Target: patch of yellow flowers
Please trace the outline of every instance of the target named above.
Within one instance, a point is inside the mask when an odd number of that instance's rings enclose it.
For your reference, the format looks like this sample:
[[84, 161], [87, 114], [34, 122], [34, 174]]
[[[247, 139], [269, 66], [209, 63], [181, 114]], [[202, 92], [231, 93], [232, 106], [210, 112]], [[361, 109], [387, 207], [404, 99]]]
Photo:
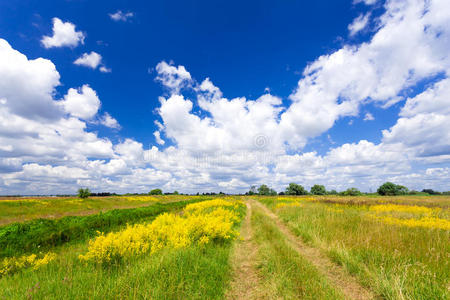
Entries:
[[283, 196], [281, 197], [277, 197], [277, 201], [293, 202], [308, 201], [312, 202], [317, 201], [317, 199], [312, 197], [307, 197], [301, 196], [303, 197], [295, 196]]
[[433, 217], [426, 217], [418, 219], [402, 219], [388, 216], [380, 218], [382, 221], [388, 224], [404, 226], [411, 227], [421, 227], [441, 229], [446, 230], [450, 230], [450, 221], [444, 219]]
[[0, 265], [0, 276], [7, 275], [18, 271], [22, 269], [31, 268], [35, 270], [43, 266], [48, 264], [48, 263], [56, 258], [56, 254], [49, 252], [40, 258], [35, 254], [27, 255], [16, 257], [4, 258]]
[[389, 204], [384, 205], [376, 205], [368, 207], [370, 212], [369, 216], [379, 220], [387, 224], [394, 225], [412, 227], [420, 227], [450, 230], [450, 221], [436, 216], [441, 210], [441, 208], [433, 208], [413, 205], [415, 206]]
[[303, 206], [302, 204], [298, 202], [294, 202], [288, 203], [283, 202], [281, 203], [277, 203], [275, 207], [275, 209], [285, 208], [292, 207], [299, 207]]
[[439, 212], [440, 208], [432, 208], [421, 206], [417, 206], [415, 205], [413, 206], [405, 205], [387, 204], [385, 205], [378, 205], [370, 206], [369, 210], [372, 211], [379, 213], [390, 212], [402, 212], [416, 214], [431, 214], [437, 212]]
[[155, 197], [151, 196], [128, 196], [124, 197], [126, 200], [131, 201], [150, 202], [152, 201], [155, 202], [159, 201], [159, 199]]
[[88, 253], [78, 256], [81, 261], [106, 263], [123, 258], [127, 258], [148, 253], [153, 253], [164, 248], [183, 248], [192, 245], [203, 245], [213, 242], [232, 240], [238, 236], [239, 232], [234, 229], [234, 225], [240, 221], [241, 217], [237, 209], [242, 205], [242, 202], [232, 202], [219, 199], [213, 200], [187, 205], [183, 214], [165, 213], [157, 217], [153, 222], [146, 224], [136, 224], [118, 232], [113, 232], [105, 235], [101, 234], [97, 237], [89, 242]]

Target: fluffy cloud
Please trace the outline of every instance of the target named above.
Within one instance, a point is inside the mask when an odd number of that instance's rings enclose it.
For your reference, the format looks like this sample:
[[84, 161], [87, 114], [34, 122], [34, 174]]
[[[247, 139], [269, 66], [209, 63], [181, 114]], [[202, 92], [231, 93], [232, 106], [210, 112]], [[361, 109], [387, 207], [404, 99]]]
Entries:
[[368, 113], [370, 112], [366, 113], [363, 120], [366, 121], [371, 121], [375, 120], [374, 116], [370, 113]]
[[0, 100], [1, 98], [0, 107], [7, 107], [11, 113], [30, 118], [38, 118], [53, 119], [61, 115], [59, 108], [55, 104], [52, 97], [55, 87], [59, 85], [60, 76], [56, 69], [54, 64], [49, 60], [41, 58], [30, 60], [24, 55], [12, 48], [6, 40], [0, 38]]
[[112, 70], [108, 68], [103, 65], [102, 64], [102, 56], [99, 54], [93, 51], [92, 50], [89, 54], [85, 53], [80, 57], [74, 61], [74, 64], [88, 67], [94, 69], [95, 69], [100, 65], [99, 71], [106, 73], [112, 72], [110, 71]]
[[76, 47], [79, 43], [83, 44], [85, 36], [82, 31], [75, 31], [75, 25], [69, 22], [63, 22], [58, 18], [53, 18], [53, 36], [43, 36], [41, 41], [42, 45], [46, 48], [59, 47], [67, 46], [72, 47]]
[[188, 87], [192, 83], [192, 79], [190, 73], [186, 71], [185, 66], [180, 66], [176, 67], [168, 64], [164, 61], [158, 63], [156, 67], [157, 74], [156, 80], [160, 82], [173, 93], [177, 93], [184, 87]]
[[352, 36], [356, 34], [362, 30], [367, 26], [371, 14], [369, 13], [368, 13], [364, 15], [362, 14], [360, 15], [356, 18], [354, 20], [348, 27], [349, 33], [350, 31], [350, 36]]
[[120, 129], [121, 127], [117, 120], [110, 115], [110, 114], [106, 112], [101, 118], [100, 121], [101, 124], [107, 127], [116, 129]]
[[83, 85], [82, 87], [78, 89], [70, 88], [65, 96], [63, 100], [58, 103], [63, 107], [65, 111], [73, 116], [87, 120], [91, 119], [96, 115], [98, 110], [100, 106], [100, 101], [95, 91], [87, 85]]
[[80, 57], [74, 61], [74, 64], [89, 67], [93, 69], [96, 69], [99, 64], [101, 63], [102, 57], [101, 55], [93, 51], [90, 53], [85, 53]]
[[373, 102], [387, 107], [403, 99], [401, 92], [416, 85], [419, 81], [436, 75], [447, 70], [450, 62], [449, 55], [444, 49], [449, 46], [450, 36], [450, 7], [447, 1], [438, 0], [427, 3], [418, 0], [404, 1], [391, 0], [385, 4], [386, 13], [381, 16], [378, 21], [380, 27], [369, 42], [356, 46], [345, 46], [332, 54], [321, 56], [306, 68], [296, 90], [290, 97], [293, 103], [281, 117], [281, 126], [288, 136], [294, 136], [289, 143], [293, 148], [300, 148], [306, 143], [306, 138], [316, 136], [328, 130], [340, 117], [357, 115], [362, 104]]
[[134, 16], [134, 14], [133, 12], [129, 12], [125, 13], [120, 10], [118, 10], [118, 11], [114, 13], [110, 13], [109, 15], [112, 20], [117, 21], [124, 21], [124, 22], [128, 20]]

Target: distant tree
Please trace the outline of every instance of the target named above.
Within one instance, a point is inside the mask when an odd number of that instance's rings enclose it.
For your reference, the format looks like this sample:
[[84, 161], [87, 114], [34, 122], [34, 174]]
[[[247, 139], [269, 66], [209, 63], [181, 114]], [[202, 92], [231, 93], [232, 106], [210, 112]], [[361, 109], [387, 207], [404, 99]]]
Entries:
[[91, 194], [89, 189], [88, 188], [82, 189], [84, 188], [80, 188], [78, 191], [78, 197], [84, 199], [84, 198], [88, 198], [90, 195]]
[[450, 195], [450, 191], [446, 191], [441, 193], [444, 195]]
[[377, 190], [377, 193], [381, 195], [391, 196], [398, 195], [404, 195], [408, 193], [408, 189], [404, 186], [395, 184], [391, 182], [386, 182], [380, 186]]
[[345, 191], [344, 191], [339, 194], [346, 196], [358, 196], [363, 194], [356, 188], [350, 188]]
[[162, 195], [163, 193], [161, 189], [153, 189], [148, 193], [151, 195]]
[[257, 190], [256, 186], [251, 186], [251, 187], [248, 193], [246, 194], [250, 195], [254, 195], [258, 193]]
[[179, 192], [175, 190], [173, 193], [175, 195], [179, 195]]
[[267, 185], [263, 184], [258, 188], [258, 194], [261, 195], [269, 195], [270, 191], [270, 189]]
[[440, 192], [436, 191], [435, 191], [432, 189], [423, 189], [422, 192], [427, 193], [430, 195], [437, 195], [441, 194]]
[[339, 193], [337, 191], [333, 189], [333, 190], [327, 192], [327, 194], [332, 195], [336, 195]]
[[304, 188], [304, 187], [295, 183], [290, 183], [288, 187], [286, 189], [285, 194], [288, 195], [307, 195], [308, 193]]
[[325, 185], [319, 185], [315, 184], [317, 185], [312, 186], [310, 190], [311, 194], [316, 195], [324, 195], [326, 194], [326, 190], [324, 186]]
[[284, 195], [286, 194], [282, 191], [277, 194], [279, 195]]

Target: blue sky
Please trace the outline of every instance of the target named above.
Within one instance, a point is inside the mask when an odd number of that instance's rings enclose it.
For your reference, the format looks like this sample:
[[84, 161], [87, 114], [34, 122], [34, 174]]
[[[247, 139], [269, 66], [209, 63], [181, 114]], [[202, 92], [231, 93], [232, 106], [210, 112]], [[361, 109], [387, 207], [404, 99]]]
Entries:
[[[431, 188], [448, 191], [450, 175], [449, 98], [445, 95], [448, 89], [450, 20], [444, 0], [336, 1], [176, 1], [10, 1], [0, 3], [0, 39], [4, 39], [0, 75], [6, 79], [0, 87], [0, 99], [4, 100], [0, 122], [0, 194], [19, 193], [38, 194], [72, 192], [82, 185], [97, 191], [140, 192], [156, 187], [187, 192], [210, 191], [242, 192], [255, 184], [266, 183], [280, 191], [290, 182], [297, 182], [308, 187], [317, 182], [338, 190], [353, 186], [367, 191], [390, 179], [414, 189]], [[33, 66], [41, 59], [45, 60], [41, 67]], [[208, 163], [197, 164], [200, 156]]]

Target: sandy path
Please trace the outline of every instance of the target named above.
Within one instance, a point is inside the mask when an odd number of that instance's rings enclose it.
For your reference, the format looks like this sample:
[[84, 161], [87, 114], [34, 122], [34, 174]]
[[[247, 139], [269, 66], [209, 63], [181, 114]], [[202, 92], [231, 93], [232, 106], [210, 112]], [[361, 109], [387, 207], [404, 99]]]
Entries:
[[226, 296], [227, 299], [261, 299], [266, 298], [261, 293], [262, 289], [259, 286], [258, 276], [256, 270], [257, 253], [258, 249], [253, 240], [253, 233], [251, 223], [252, 206], [250, 202], [246, 202], [247, 210], [246, 216], [242, 225], [241, 232], [241, 240], [237, 242], [233, 251], [232, 261], [233, 271], [233, 279], [229, 290]]

